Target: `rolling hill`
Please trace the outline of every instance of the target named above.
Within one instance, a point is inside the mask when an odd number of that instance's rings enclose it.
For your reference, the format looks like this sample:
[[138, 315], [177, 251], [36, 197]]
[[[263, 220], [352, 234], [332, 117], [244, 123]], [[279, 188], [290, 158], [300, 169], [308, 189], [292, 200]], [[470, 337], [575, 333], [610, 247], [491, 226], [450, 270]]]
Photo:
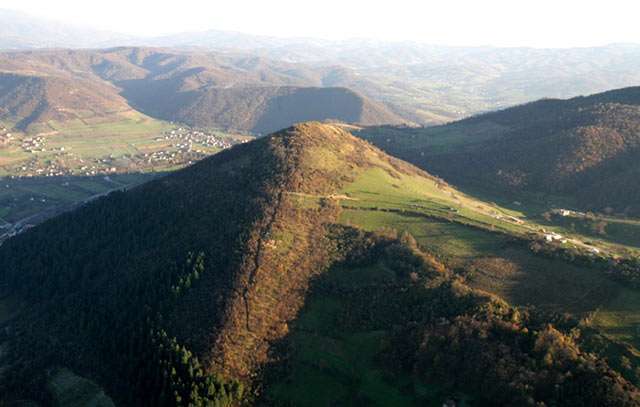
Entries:
[[37, 125], [52, 122], [86, 121], [93, 122], [117, 122], [134, 115], [134, 111], [112, 86], [106, 83], [72, 79], [64, 77], [30, 76], [15, 74], [0, 74], [0, 120], [7, 123], [13, 123], [16, 130], [25, 131]]
[[[328, 86], [345, 87], [385, 105], [404, 120], [422, 124], [440, 124], [546, 97], [567, 98], [636, 85], [640, 82], [637, 66], [640, 62], [640, 46], [636, 44], [613, 44], [597, 47], [545, 49], [536, 48], [464, 47], [441, 46], [417, 42], [390, 42], [361, 39], [334, 41], [310, 38], [280, 38], [214, 30], [173, 34], [152, 38], [138, 38], [73, 27], [33, 18], [20, 13], [5, 10], [0, 12], [0, 49], [70, 48], [74, 49], [131, 46], [212, 51], [220, 55], [237, 55], [254, 67], [257, 62], [283, 67], [276, 76], [314, 71], [313, 81], [302, 84], [286, 83], [290, 86]], [[318, 77], [317, 72], [325, 72], [326, 84]]]
[[636, 215], [640, 213], [640, 191], [635, 180], [640, 169], [637, 163], [640, 152], [640, 88], [626, 88], [567, 100], [547, 99], [492, 113], [482, 115], [444, 126], [420, 129], [404, 129], [384, 128], [365, 130], [363, 135], [388, 151], [459, 185], [497, 191], [516, 199], [522, 192], [556, 198], [557, 204], [564, 198], [569, 199], [567, 204], [578, 208]]
[[174, 120], [187, 123], [196, 123], [200, 126], [220, 126], [224, 128], [236, 128], [249, 130], [255, 133], [266, 134], [295, 123], [313, 120], [331, 120], [352, 123], [396, 123], [402, 120], [381, 105], [345, 88], [258, 87], [241, 89], [207, 89], [194, 95], [175, 113]]
[[403, 123], [403, 119], [381, 104], [338, 85], [347, 82], [344, 72], [336, 73], [334, 69], [314, 69], [293, 64], [281, 63], [262, 58], [204, 52], [192, 52], [147, 48], [115, 48], [103, 50], [9, 52], [0, 55], [0, 68], [2, 84], [0, 88], [0, 121], [16, 124], [20, 130], [35, 130], [50, 121], [62, 122], [98, 118], [117, 121], [117, 116], [128, 114], [134, 109], [154, 118], [180, 122], [195, 127], [211, 127], [265, 133], [305, 120], [334, 120], [364, 124]]
[[[609, 335], [596, 324], [584, 325], [578, 321], [595, 310], [606, 312], [616, 300], [637, 298], [637, 290], [623, 285], [627, 276], [607, 274], [590, 263], [580, 269], [565, 261], [536, 255], [527, 247], [533, 226], [507, 217], [508, 211], [456, 191], [440, 179], [388, 155], [336, 126], [308, 122], [230, 149], [174, 173], [125, 192], [117, 192], [35, 227], [0, 246], [0, 391], [6, 402], [28, 399], [43, 404], [60, 402], [61, 389], [75, 389], [67, 397], [127, 405], [350, 404], [403, 405], [441, 404], [449, 400], [506, 405], [639, 405], [636, 343]], [[555, 309], [517, 308], [486, 291], [492, 276], [510, 272], [509, 286], [491, 287], [519, 305], [555, 304]], [[526, 296], [533, 288], [556, 284], [557, 292], [541, 291], [547, 298]], [[622, 321], [615, 327], [618, 334], [628, 328]]]

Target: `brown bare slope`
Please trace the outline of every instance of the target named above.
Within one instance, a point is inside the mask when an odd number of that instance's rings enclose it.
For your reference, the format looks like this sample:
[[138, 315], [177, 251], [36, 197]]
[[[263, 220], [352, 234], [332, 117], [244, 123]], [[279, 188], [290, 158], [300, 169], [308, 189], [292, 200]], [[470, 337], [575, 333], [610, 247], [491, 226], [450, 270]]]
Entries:
[[61, 77], [53, 77], [36, 75], [32, 76], [0, 73], [0, 119], [13, 123], [18, 130], [26, 130], [33, 124], [54, 121], [62, 122], [73, 120], [115, 120], [133, 111], [119, 94], [114, 87], [106, 83]]
[[[108, 117], [117, 112], [135, 109], [153, 117], [181, 122], [195, 126], [211, 126], [266, 133], [303, 121], [332, 119], [369, 125], [403, 123], [403, 119], [383, 105], [346, 89], [331, 86], [333, 70], [308, 68], [304, 66], [243, 55], [193, 52], [148, 48], [115, 48], [103, 50], [61, 50], [0, 53], [0, 72], [4, 72], [6, 85], [0, 87], [0, 120], [20, 123], [24, 130], [32, 124], [55, 120], [64, 121], [87, 116]], [[24, 82], [16, 89], [11, 87], [11, 80], [19, 76]]]

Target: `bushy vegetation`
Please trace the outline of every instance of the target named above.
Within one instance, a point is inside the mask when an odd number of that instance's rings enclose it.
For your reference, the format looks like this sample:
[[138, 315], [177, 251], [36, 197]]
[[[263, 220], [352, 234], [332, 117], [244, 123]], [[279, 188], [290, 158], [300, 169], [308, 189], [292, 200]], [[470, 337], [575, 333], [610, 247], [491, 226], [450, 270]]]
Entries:
[[[638, 390], [609, 367], [604, 359], [581, 350], [581, 338], [577, 321], [531, 308], [514, 308], [501, 300], [470, 288], [434, 258], [420, 250], [412, 236], [405, 233], [399, 236], [391, 229], [383, 234], [366, 233], [350, 228], [338, 228], [333, 231], [337, 251], [342, 254], [341, 262], [314, 281], [307, 304], [284, 344], [283, 362], [267, 383], [265, 396], [269, 404], [312, 405], [362, 403], [372, 405], [384, 405], [383, 399], [406, 405], [436, 405], [452, 399], [471, 401], [475, 405], [638, 405]], [[308, 395], [316, 393], [315, 386], [328, 386], [329, 392], [315, 400]]]
[[582, 250], [546, 244], [544, 242], [534, 240], [528, 245], [534, 253], [552, 258], [558, 258], [576, 264], [599, 269], [610, 277], [624, 283], [636, 288], [640, 288], [640, 258], [635, 257], [617, 258], [606, 257], [591, 253], [586, 253]]

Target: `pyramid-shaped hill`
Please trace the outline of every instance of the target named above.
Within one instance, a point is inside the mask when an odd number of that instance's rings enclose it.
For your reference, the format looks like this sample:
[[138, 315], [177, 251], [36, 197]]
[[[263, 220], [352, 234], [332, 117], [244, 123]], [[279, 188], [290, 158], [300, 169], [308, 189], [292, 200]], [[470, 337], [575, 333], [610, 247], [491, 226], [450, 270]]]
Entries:
[[[337, 222], [338, 210], [335, 197], [362, 172], [376, 167], [393, 174], [404, 172], [421, 173], [334, 126], [311, 123], [298, 126], [221, 153], [181, 171], [126, 192], [118, 192], [48, 222], [7, 242], [0, 249], [2, 280], [28, 305], [17, 322], [24, 337], [32, 336], [45, 364], [51, 359], [82, 372], [95, 372], [99, 361], [98, 381], [129, 386], [109, 376], [130, 368], [130, 358], [110, 358], [114, 351], [139, 352], [146, 340], [138, 330], [149, 324], [149, 319], [198, 356], [205, 368], [245, 381], [250, 379], [256, 367], [265, 361], [269, 344], [286, 333], [286, 324], [301, 306], [310, 276], [328, 266], [325, 225]], [[66, 344], [62, 350], [47, 341], [53, 339]], [[42, 331], [50, 332], [46, 338], [38, 334]]]
[[[564, 332], [519, 315], [504, 302], [465, 287], [432, 256], [422, 253], [410, 236], [399, 237], [389, 230], [379, 235], [362, 231], [372, 217], [352, 218], [350, 212], [436, 216], [448, 209], [471, 224], [494, 220], [493, 228], [516, 234], [517, 225], [490, 217], [495, 208], [458, 192], [436, 178], [388, 155], [336, 126], [307, 122], [223, 152], [180, 171], [125, 192], [117, 192], [43, 224], [7, 241], [0, 249], [0, 282], [4, 304], [9, 297], [16, 313], [0, 316], [4, 329], [0, 338], [0, 389], [10, 400], [28, 398], [47, 404], [62, 382], [69, 387], [70, 370], [87, 379], [76, 379], [88, 391], [90, 379], [119, 405], [238, 405], [261, 401], [299, 403], [300, 399], [288, 398], [286, 367], [276, 362], [283, 345], [314, 350], [308, 336], [296, 336], [309, 320], [313, 329], [366, 330], [365, 341], [351, 352], [372, 352], [368, 340], [375, 337], [393, 346], [385, 353], [417, 367], [401, 365], [380, 355], [374, 358], [386, 376], [396, 371], [419, 373], [431, 355], [418, 345], [420, 338], [458, 315], [462, 324], [454, 332], [476, 332], [480, 325], [464, 330], [468, 323], [482, 317], [483, 328], [501, 332], [494, 337], [481, 332], [466, 341], [471, 347], [481, 343], [487, 353], [509, 350], [510, 363], [536, 366], [545, 349], [567, 349], [560, 364], [537, 368], [558, 376], [574, 370], [582, 373], [560, 383], [567, 401], [576, 402], [580, 386], [593, 385], [592, 400], [634, 401], [636, 389], [605, 364], [586, 359]], [[530, 381], [509, 386], [498, 373], [489, 377], [506, 385], [505, 400], [554, 400], [555, 394], [535, 393], [545, 382], [529, 371], [521, 373]], [[340, 402], [362, 402], [378, 396], [358, 396], [337, 392]], [[308, 312], [311, 290], [322, 305], [320, 313]], [[476, 364], [456, 367], [471, 377], [479, 377]], [[444, 354], [459, 355], [445, 340], [438, 345]], [[320, 347], [337, 347], [340, 333]], [[314, 384], [304, 403], [323, 390]], [[536, 342], [534, 335], [549, 335], [549, 344]], [[374, 389], [377, 378], [383, 373], [375, 373], [366, 386]], [[472, 395], [480, 394], [474, 386], [463, 388]], [[423, 403], [419, 390], [411, 402]], [[408, 401], [398, 392], [394, 403]], [[433, 380], [421, 374], [410, 380]], [[329, 318], [337, 310], [345, 310], [345, 314]], [[342, 296], [350, 303], [334, 302]]]

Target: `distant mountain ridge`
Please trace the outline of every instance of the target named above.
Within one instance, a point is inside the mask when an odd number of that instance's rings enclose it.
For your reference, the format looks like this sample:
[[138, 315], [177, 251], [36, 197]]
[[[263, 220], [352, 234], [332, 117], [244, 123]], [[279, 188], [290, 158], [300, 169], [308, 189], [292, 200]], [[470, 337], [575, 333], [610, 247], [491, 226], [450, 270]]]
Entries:
[[131, 41], [135, 42], [131, 36], [93, 29], [31, 16], [31, 15], [18, 11], [0, 8], [0, 50], [11, 50], [46, 48], [92, 48], [127, 44]]
[[[303, 64], [315, 70], [334, 69], [333, 83], [311, 85], [346, 87], [368, 98], [383, 104], [406, 121], [422, 124], [440, 124], [465, 118], [475, 114], [513, 106], [546, 97], [567, 98], [640, 84], [640, 44], [614, 44], [596, 47], [558, 49], [479, 47], [448, 47], [408, 41], [390, 42], [361, 39], [337, 41], [309, 38], [282, 38], [216, 30], [178, 33], [151, 38], [106, 35], [102, 33], [82, 33], [40, 21], [34, 22], [26, 15], [0, 14], [0, 27], [5, 26], [4, 35], [0, 35], [0, 49], [28, 49], [58, 47], [71, 48], [101, 48], [119, 46], [174, 48], [246, 55], [258, 59], [276, 61], [283, 64]], [[25, 25], [39, 30], [20, 29], [20, 20]]]
[[205, 52], [190, 52], [151, 48], [124, 48], [101, 50], [59, 50], [0, 53], [0, 73], [3, 83], [0, 93], [0, 120], [18, 123], [21, 129], [50, 120], [70, 120], [96, 117], [105, 118], [135, 109], [154, 117], [202, 127], [217, 127], [261, 133], [268, 133], [297, 122], [312, 120], [333, 120], [363, 124], [401, 123], [405, 120], [381, 104], [340, 86], [347, 73], [332, 68], [314, 69], [303, 66], [281, 63], [263, 58]]

